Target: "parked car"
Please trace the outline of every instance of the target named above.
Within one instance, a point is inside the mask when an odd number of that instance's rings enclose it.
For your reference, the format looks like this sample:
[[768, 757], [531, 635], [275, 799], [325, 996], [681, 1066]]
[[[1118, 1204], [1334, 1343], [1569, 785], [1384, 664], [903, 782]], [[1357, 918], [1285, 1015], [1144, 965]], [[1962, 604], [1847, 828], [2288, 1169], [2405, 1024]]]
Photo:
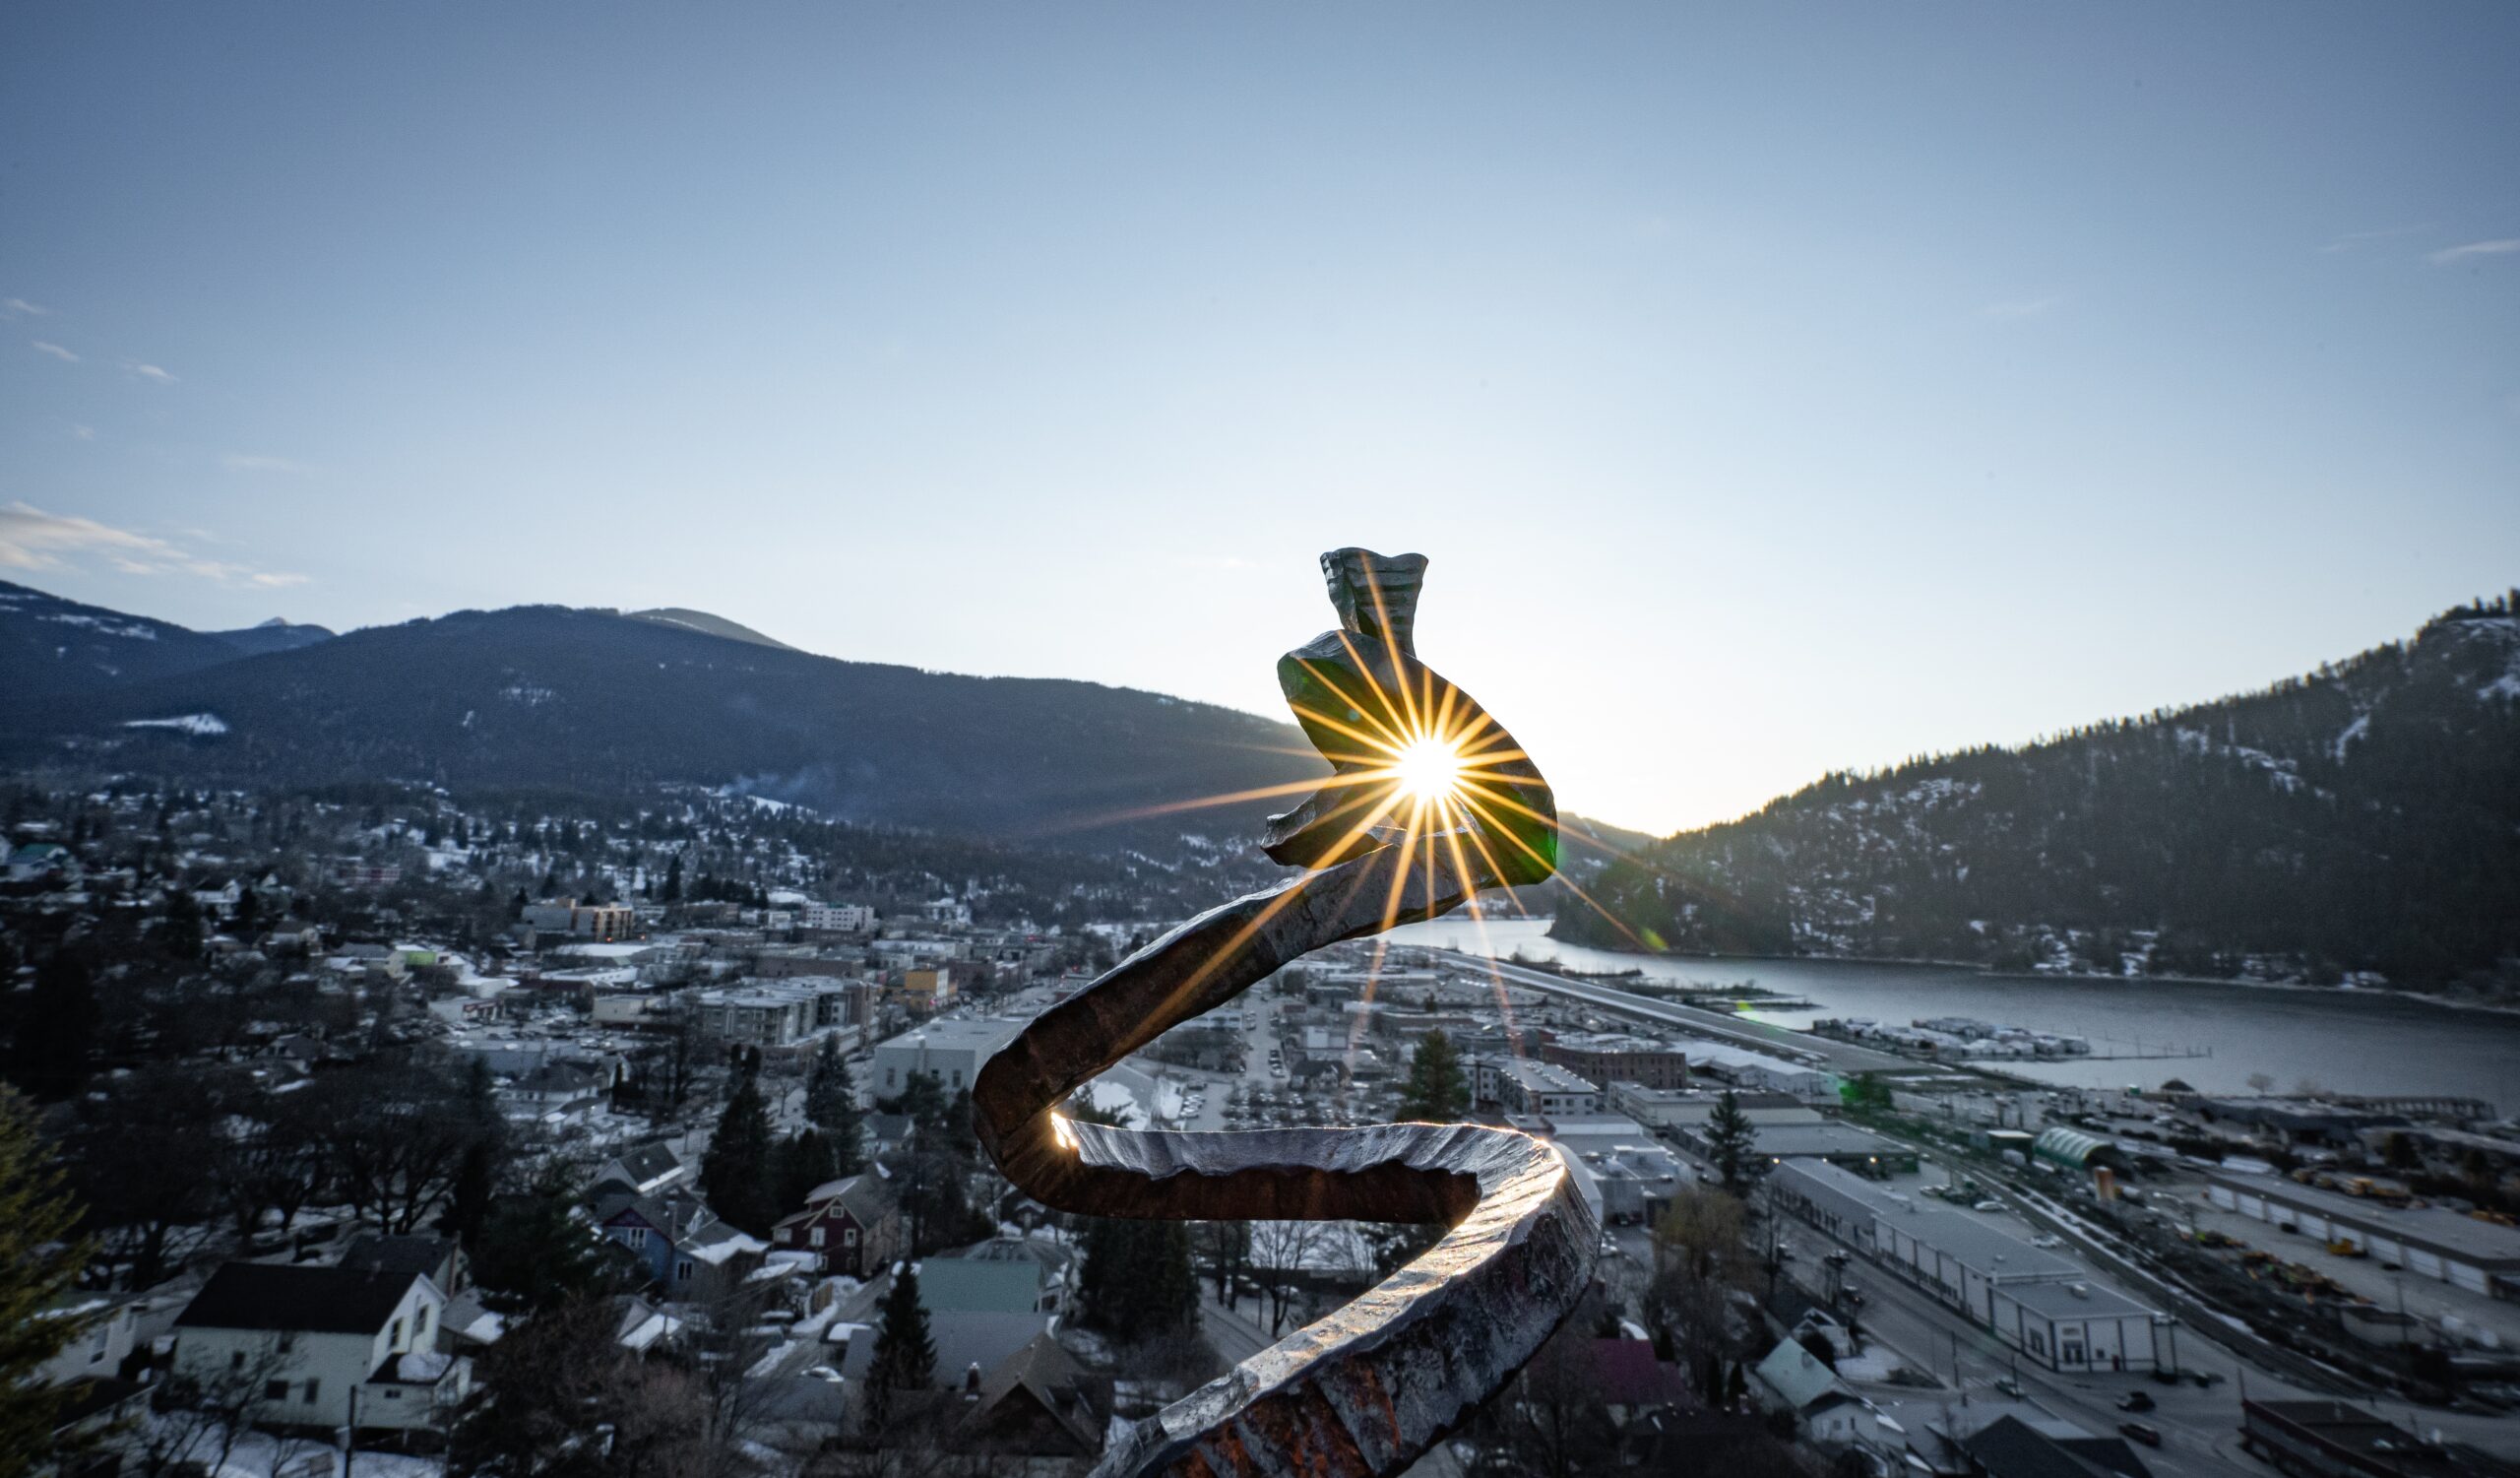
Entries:
[[2033, 1246], [2042, 1249], [2055, 1249], [2063, 1246], [2063, 1239], [2053, 1234], [2044, 1234], [2033, 1239]]
[[2016, 1379], [2007, 1376], [1993, 1381], [1993, 1388], [2001, 1394], [2015, 1400], [2026, 1399], [2025, 1389]]
[[2006, 1209], [2004, 1204], [1997, 1200], [1989, 1198], [1978, 1200], [1972, 1209], [1982, 1212], [2000, 1212]]
[[2127, 1439], [2149, 1446], [2160, 1447], [2163, 1444], [2162, 1434], [2155, 1428], [2142, 1422], [2129, 1421], [2118, 1424], [2118, 1429]]

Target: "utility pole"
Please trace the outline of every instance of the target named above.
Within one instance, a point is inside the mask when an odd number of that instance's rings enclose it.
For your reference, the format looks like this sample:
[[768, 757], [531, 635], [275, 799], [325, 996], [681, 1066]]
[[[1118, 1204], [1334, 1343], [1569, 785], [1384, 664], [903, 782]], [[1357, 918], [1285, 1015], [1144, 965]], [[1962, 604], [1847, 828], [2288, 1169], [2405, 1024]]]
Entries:
[[359, 1390], [357, 1381], [352, 1381], [347, 1389], [348, 1401], [347, 1420], [345, 1430], [345, 1445], [343, 1468], [343, 1478], [351, 1478], [355, 1455], [356, 1428], [356, 1418]]

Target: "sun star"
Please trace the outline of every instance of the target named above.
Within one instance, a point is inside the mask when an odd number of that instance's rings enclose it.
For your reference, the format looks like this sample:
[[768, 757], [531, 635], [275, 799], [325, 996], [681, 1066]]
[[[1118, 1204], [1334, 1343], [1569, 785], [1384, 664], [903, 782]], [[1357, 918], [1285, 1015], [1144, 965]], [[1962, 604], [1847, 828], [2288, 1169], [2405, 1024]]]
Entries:
[[1396, 754], [1391, 768], [1402, 791], [1412, 798], [1424, 803], [1450, 798], [1458, 788], [1464, 767], [1459, 748], [1452, 742], [1436, 737], [1422, 737], [1405, 745]]

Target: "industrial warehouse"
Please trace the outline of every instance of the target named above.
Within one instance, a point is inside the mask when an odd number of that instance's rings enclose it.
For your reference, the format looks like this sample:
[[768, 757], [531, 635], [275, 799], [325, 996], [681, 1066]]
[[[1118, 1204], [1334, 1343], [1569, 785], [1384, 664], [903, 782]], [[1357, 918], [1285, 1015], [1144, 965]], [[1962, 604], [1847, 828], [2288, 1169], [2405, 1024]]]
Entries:
[[2383, 1203], [2266, 1177], [2220, 1171], [2209, 1174], [2206, 1195], [2210, 1203], [2320, 1241], [2351, 1246], [2411, 1272], [2474, 1292], [2506, 1299], [2520, 1297], [2520, 1230], [2440, 1207], [2393, 1209]]
[[1777, 1207], [1892, 1266], [2032, 1360], [2055, 1371], [2147, 1371], [2157, 1367], [2155, 1312], [2106, 1287], [2090, 1284], [2078, 1263], [2033, 1246], [1984, 1221], [1955, 1211], [1921, 1209], [1915, 1201], [1824, 1161], [1796, 1157], [1777, 1165], [1766, 1181]]

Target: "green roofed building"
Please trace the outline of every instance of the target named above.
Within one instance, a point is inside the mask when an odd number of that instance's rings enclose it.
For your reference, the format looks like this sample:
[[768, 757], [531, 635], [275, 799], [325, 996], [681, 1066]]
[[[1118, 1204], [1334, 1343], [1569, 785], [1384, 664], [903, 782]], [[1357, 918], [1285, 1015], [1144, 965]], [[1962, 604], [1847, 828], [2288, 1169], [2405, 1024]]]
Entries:
[[2099, 1165], [2117, 1166], [2123, 1158], [2111, 1142], [2070, 1128], [2051, 1126], [2042, 1131], [2032, 1144], [2033, 1157], [2069, 1169], [2080, 1170]]

